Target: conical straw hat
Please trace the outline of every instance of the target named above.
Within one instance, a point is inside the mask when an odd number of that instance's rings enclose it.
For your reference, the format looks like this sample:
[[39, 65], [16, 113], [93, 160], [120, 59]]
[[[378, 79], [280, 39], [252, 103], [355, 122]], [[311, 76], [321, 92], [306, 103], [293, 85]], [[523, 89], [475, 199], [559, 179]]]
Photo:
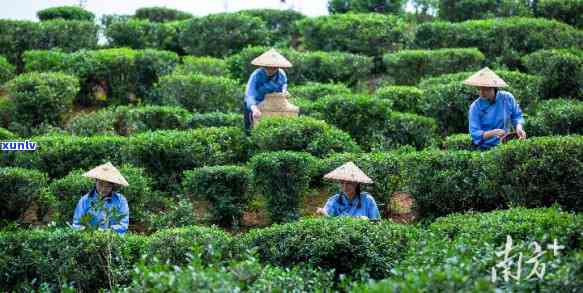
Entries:
[[98, 166], [87, 172], [83, 176], [108, 182], [123, 186], [130, 186], [126, 180], [118, 170], [117, 168], [113, 166], [109, 161], [108, 163]]
[[259, 56], [254, 59], [251, 64], [258, 66], [269, 67], [288, 68], [293, 66], [287, 59], [274, 49], [273, 48]]
[[325, 175], [324, 178], [326, 179], [353, 182], [369, 184], [373, 183], [372, 179], [368, 177], [365, 173], [352, 162], [348, 162]]
[[487, 87], [493, 87], [498, 88], [507, 86], [506, 82], [502, 79], [494, 72], [487, 67], [486, 67], [467, 78], [463, 83], [470, 86]]

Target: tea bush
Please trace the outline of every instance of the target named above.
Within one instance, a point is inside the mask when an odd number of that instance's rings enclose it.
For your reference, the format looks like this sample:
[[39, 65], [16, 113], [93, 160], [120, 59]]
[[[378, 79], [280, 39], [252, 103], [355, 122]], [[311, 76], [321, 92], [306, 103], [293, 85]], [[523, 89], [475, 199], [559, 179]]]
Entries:
[[175, 74], [162, 77], [154, 89], [154, 93], [151, 102], [166, 105], [174, 105], [181, 106], [193, 112], [233, 112], [241, 109], [244, 92], [244, 88], [235, 80], [223, 77], [207, 76], [198, 74], [184, 75]]
[[396, 16], [372, 13], [368, 14], [360, 14], [341, 14], [326, 16], [322, 16], [311, 18], [307, 18], [297, 22], [298, 29], [301, 33], [302, 37], [302, 44], [309, 50], [336, 51], [343, 51], [358, 54], [362, 54], [370, 56], [380, 56], [385, 53], [396, 51], [406, 48], [412, 40], [412, 36], [410, 26], [402, 19]]
[[372, 12], [390, 14], [400, 14], [404, 11], [405, 1], [401, 0], [355, 0], [333, 0], [328, 2], [328, 11], [332, 14], [352, 12], [358, 12], [363, 13]]
[[218, 13], [200, 17], [193, 18], [185, 22], [179, 33], [179, 43], [186, 54], [200, 56], [224, 57], [238, 52], [242, 49], [249, 46], [254, 46], [267, 45], [269, 32], [266, 24], [262, 19], [239, 13]]
[[15, 76], [16, 70], [15, 66], [14, 66], [8, 62], [6, 58], [2, 56], [0, 56], [0, 88], [2, 88], [3, 84], [7, 82], [13, 78]]
[[419, 47], [425, 49], [432, 49], [458, 47], [477, 47], [486, 57], [488, 62], [496, 62], [507, 65], [511, 68], [518, 68], [522, 66], [520, 58], [524, 55], [543, 49], [559, 48], [580, 47], [583, 32], [563, 23], [557, 21], [537, 18], [511, 17], [510, 18], [479, 20], [471, 20], [459, 23], [439, 22], [427, 22], [418, 26], [415, 43]]
[[[467, 133], [460, 133], [458, 134], [453, 134], [449, 136], [446, 137], [444, 142], [443, 143], [443, 148], [447, 150], [474, 150], [476, 149], [472, 142], [470, 135]], [[526, 127], [524, 128], [528, 129], [530, 128]], [[530, 131], [529, 134], [530, 136]]]
[[212, 112], [207, 113], [197, 113], [193, 114], [191, 119], [187, 123], [187, 128], [194, 128], [217, 127], [243, 127], [243, 115], [240, 113], [230, 113]]
[[7, 92], [15, 107], [13, 118], [23, 125], [34, 127], [41, 125], [43, 123], [49, 123], [56, 126], [60, 126], [63, 121], [64, 115], [72, 110], [74, 98], [79, 91], [79, 81], [75, 77], [61, 73], [29, 73], [20, 75], [6, 84]]
[[425, 50], [402, 50], [394, 53], [384, 54], [383, 59], [387, 75], [393, 79], [396, 84], [405, 85], [416, 85], [423, 77], [435, 76], [463, 71], [479, 70], [486, 57], [476, 48], [447, 48], [449, 49]]
[[265, 153], [252, 157], [250, 161], [250, 167], [253, 171], [252, 180], [253, 184], [258, 192], [262, 194], [267, 200], [267, 209], [273, 222], [285, 222], [299, 219], [299, 209], [300, 205], [309, 185], [310, 179], [316, 163], [316, 159], [307, 153], [299, 152], [281, 151], [279, 152]]
[[39, 20], [44, 21], [56, 19], [73, 20], [84, 21], [88, 21], [93, 22], [96, 16], [91, 12], [77, 6], [60, 6], [58, 7], [52, 7], [38, 11], [37, 16]]
[[392, 109], [396, 111], [403, 112], [414, 113], [418, 114], [421, 112], [418, 105], [420, 100], [423, 95], [423, 91], [418, 88], [410, 86], [386, 86], [378, 89], [374, 94], [375, 98], [389, 100], [392, 104]]
[[286, 10], [270, 9], [250, 9], [240, 11], [239, 13], [262, 19], [266, 23], [270, 36], [270, 45], [281, 43], [282, 44], [289, 44], [293, 39], [294, 35], [298, 33], [295, 23], [297, 21], [306, 18], [301, 13], [291, 9]]
[[334, 269], [336, 275], [345, 274], [355, 276], [362, 271], [367, 272], [374, 280], [390, 276], [391, 269], [402, 257], [402, 252], [417, 239], [417, 232], [415, 228], [384, 222], [373, 224], [367, 221], [343, 217], [333, 219], [326, 218], [303, 220], [299, 222], [272, 226], [267, 228], [253, 230], [244, 235], [241, 240], [244, 246], [250, 248], [256, 247], [261, 260], [270, 264], [287, 267], [298, 265], [312, 265], [325, 269]]
[[172, 51], [182, 55], [184, 53], [178, 42], [178, 35], [183, 25], [183, 21], [167, 22], [162, 23], [139, 19], [132, 19], [122, 21], [113, 21], [105, 26], [104, 34], [108, 41], [108, 45], [112, 47], [126, 47], [134, 49], [143, 49], [148, 48]]
[[542, 85], [542, 94], [544, 98], [555, 98], [560, 97], [578, 99], [583, 99], [583, 50], [569, 49], [555, 49], [553, 50], [541, 50], [526, 56], [522, 59], [527, 68], [529, 73], [542, 76], [543, 80]]
[[303, 85], [293, 86], [289, 86], [288, 90], [291, 96], [295, 98], [304, 98], [309, 100], [314, 101], [326, 96], [331, 95], [347, 95], [351, 94], [351, 90], [342, 83], [326, 83], [308, 82]]
[[184, 56], [182, 60], [183, 64], [176, 69], [177, 73], [182, 74], [200, 74], [210, 76], [216, 76], [229, 77], [230, 75], [227, 62], [223, 59], [208, 57]]
[[239, 226], [241, 222], [243, 214], [252, 196], [250, 189], [251, 172], [247, 168], [236, 166], [215, 166], [200, 168], [183, 172], [183, 184], [184, 192], [198, 199], [203, 199], [209, 201], [212, 207], [210, 212], [213, 216], [213, 221], [221, 226], [226, 227]]
[[136, 10], [134, 16], [135, 18], [140, 19], [145, 19], [154, 22], [165, 22], [172, 21], [185, 20], [193, 17], [193, 15], [187, 12], [165, 7], [144, 7]]
[[533, 8], [529, 3], [529, 1], [520, 1], [506, 0], [498, 1], [494, 0], [476, 1], [464, 1], [440, 0], [438, 14], [441, 19], [454, 22], [457, 21], [462, 21], [470, 19], [476, 19], [502, 17], [519, 16], [533, 16]]
[[256, 127], [251, 131], [252, 152], [255, 153], [284, 150], [293, 151], [304, 151], [318, 157], [322, 157], [332, 153], [343, 152], [360, 152], [360, 147], [352, 139], [348, 134], [321, 121], [308, 117], [291, 118], [279, 117], [267, 117], [262, 119]]
[[580, 1], [574, 0], [540, 0], [537, 4], [535, 15], [539, 17], [550, 18], [558, 20], [571, 25], [580, 29], [583, 28], [583, 15], [580, 13], [583, 9], [583, 5]]
[[4, 220], [12, 221], [16, 220], [31, 206], [32, 202], [38, 200], [43, 196], [44, 188], [47, 183], [47, 177], [44, 173], [31, 169], [14, 168], [6, 167], [0, 167], [0, 182], [3, 187], [0, 193], [0, 198], [4, 203], [0, 209], [0, 218]]
[[[343, 52], [329, 52], [317, 51], [301, 52], [289, 49], [280, 49], [279, 52], [287, 58], [294, 66], [285, 70], [290, 85], [301, 84], [309, 82], [318, 82], [322, 83], [337, 82], [341, 82], [349, 86], [354, 85], [359, 80], [366, 79], [373, 67], [373, 62], [372, 58]], [[233, 77], [245, 82], [257, 67], [250, 63], [255, 58], [270, 49], [266, 47], [251, 47], [242, 50], [227, 59], [229, 70]]]
[[583, 134], [581, 130], [583, 125], [583, 102], [565, 99], [553, 99], [542, 102], [536, 107], [536, 115], [528, 119], [525, 126], [525, 130], [528, 131], [529, 136], [563, 135], [576, 134]]
[[17, 136], [13, 133], [6, 129], [2, 128], [0, 128], [0, 141], [5, 141], [17, 138]]

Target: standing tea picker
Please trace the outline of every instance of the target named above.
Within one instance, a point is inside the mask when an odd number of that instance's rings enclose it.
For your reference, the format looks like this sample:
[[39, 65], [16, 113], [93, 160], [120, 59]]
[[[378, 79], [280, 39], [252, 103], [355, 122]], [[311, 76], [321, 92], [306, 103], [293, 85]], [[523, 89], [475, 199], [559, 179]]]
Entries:
[[[471, 76], [463, 82], [466, 85], [479, 87], [479, 97], [471, 105], [469, 111], [469, 130], [473, 144], [481, 150], [486, 150], [515, 137], [522, 139], [526, 139], [526, 133], [523, 128], [524, 123], [524, 119], [519, 105], [512, 94], [506, 91], [499, 90], [499, 88], [507, 86], [506, 82], [497, 75], [493, 71], [486, 67]], [[516, 132], [511, 132], [514, 126]]]
[[318, 208], [317, 212], [324, 215], [333, 217], [340, 216], [350, 216], [364, 219], [379, 220], [380, 216], [375, 200], [370, 194], [361, 191], [361, 184], [371, 184], [374, 182], [367, 175], [352, 162], [348, 162], [324, 176], [325, 179], [340, 181], [342, 191], [338, 194], [336, 194], [329, 198], [323, 208]]
[[262, 114], [259, 104], [264, 101], [266, 95], [274, 93], [282, 93], [287, 96], [287, 76], [282, 68], [289, 68], [293, 66], [287, 59], [274, 49], [271, 49], [254, 59], [251, 64], [261, 67], [253, 72], [249, 78], [246, 88], [244, 102], [244, 117], [245, 129], [248, 133], [256, 120], [260, 118]]
[[128, 182], [116, 168], [109, 162], [93, 169], [82, 175], [96, 180], [96, 185], [94, 189], [80, 199], [75, 209], [72, 228], [81, 230], [90, 227], [98, 229], [110, 229], [122, 235], [128, 230], [129, 218], [129, 210], [126, 198], [122, 195], [113, 191], [113, 188], [119, 186], [129, 186]]

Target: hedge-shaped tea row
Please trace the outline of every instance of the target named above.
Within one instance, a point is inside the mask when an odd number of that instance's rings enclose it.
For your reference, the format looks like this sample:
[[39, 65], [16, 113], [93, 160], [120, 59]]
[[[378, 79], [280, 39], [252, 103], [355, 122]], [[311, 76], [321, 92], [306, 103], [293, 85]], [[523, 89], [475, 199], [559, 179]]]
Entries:
[[[213, 288], [219, 288], [215, 279], [204, 273], [211, 267], [227, 267], [241, 257], [244, 261], [247, 249], [256, 249], [264, 270], [272, 270], [271, 265], [290, 269], [302, 265], [324, 270], [334, 269], [337, 277], [345, 274], [354, 278], [365, 272], [374, 279], [390, 278], [387, 286], [407, 286], [437, 284], [442, 288], [465, 288], [485, 278], [484, 273], [497, 263], [494, 251], [503, 246], [507, 234], [513, 238], [516, 251], [531, 251], [529, 244], [536, 240], [546, 251], [546, 244], [552, 244], [554, 239], [563, 247], [558, 258], [549, 253], [540, 260], [552, 264], [553, 272], [537, 285], [546, 288], [562, 284], [574, 289], [577, 285], [575, 271], [580, 255], [580, 230], [583, 224], [583, 218], [557, 209], [518, 209], [480, 214], [452, 215], [438, 220], [425, 229], [383, 222], [375, 224], [351, 218], [305, 220], [294, 223], [253, 230], [235, 238], [215, 228], [192, 227], [160, 231], [150, 236], [130, 235], [123, 237], [102, 232], [82, 233], [69, 230], [37, 230], [0, 233], [0, 246], [7, 261], [0, 263], [2, 290], [13, 290], [36, 279], [33, 289], [44, 283], [52, 289], [67, 285], [86, 290], [114, 287], [126, 287], [131, 281], [136, 288], [151, 287], [156, 282], [156, 288], [192, 288], [193, 280], [209, 280], [203, 283]], [[333, 286], [327, 277], [324, 285], [317, 273], [303, 274], [294, 269], [298, 276], [304, 276], [312, 286]], [[227, 270], [254, 276], [249, 270], [259, 264], [248, 261], [246, 266], [239, 266]], [[222, 286], [246, 286], [231, 279], [231, 275], [219, 274]], [[142, 265], [138, 266], [138, 274], [129, 275], [143, 254], [147, 255]], [[94, 255], [111, 256], [111, 264], [102, 262]], [[155, 265], [169, 261], [170, 266], [164, 267]], [[190, 263], [189, 253], [194, 256], [194, 263]], [[188, 264], [196, 269], [183, 268]], [[56, 263], [60, 270], [53, 270]], [[420, 279], [413, 276], [429, 276]], [[145, 265], [155, 266], [148, 270]], [[183, 267], [176, 270], [173, 265]], [[156, 274], [148, 274], [152, 269]], [[116, 279], [109, 278], [113, 273]], [[429, 270], [432, 274], [422, 273]]]

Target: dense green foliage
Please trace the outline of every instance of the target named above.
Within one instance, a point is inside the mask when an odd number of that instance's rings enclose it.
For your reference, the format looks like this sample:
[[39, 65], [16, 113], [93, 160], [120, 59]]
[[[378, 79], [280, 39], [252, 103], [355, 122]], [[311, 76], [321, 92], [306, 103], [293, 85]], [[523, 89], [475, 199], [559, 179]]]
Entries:
[[63, 121], [63, 115], [71, 111], [73, 107], [73, 101], [79, 90], [79, 83], [78, 79], [72, 76], [61, 73], [36, 73], [35, 72], [20, 75], [6, 84], [7, 92], [15, 107], [15, 111], [13, 115], [14, 120], [21, 124], [31, 127], [36, 127], [43, 123], [48, 123], [59, 126]]
[[224, 57], [238, 52], [242, 49], [249, 46], [254, 46], [267, 45], [269, 33], [266, 24], [262, 19], [244, 14], [238, 13], [220, 13], [201, 17], [193, 18], [186, 21], [179, 34], [179, 42], [185, 53], [192, 55], [201, 56]]
[[134, 17], [138, 19], [145, 19], [154, 22], [162, 22], [183, 20], [188, 19], [193, 17], [192, 14], [174, 9], [169, 8], [165, 7], [143, 7], [145, 8], [140, 8], [135, 11]]
[[479, 1], [463, 0], [439, 0], [439, 18], [450, 21], [461, 21], [471, 19], [479, 19], [500, 17], [521, 16], [532, 16], [533, 12], [530, 3], [532, 1], [516, 0], [483, 0]]
[[406, 1], [400, 0], [332, 0], [328, 2], [328, 11], [332, 14], [352, 12], [364, 13], [371, 12], [390, 14], [399, 14], [403, 12], [404, 6]]
[[558, 49], [556, 50], [541, 50], [529, 55], [523, 57], [523, 62], [526, 66], [530, 74], [540, 75], [543, 79], [542, 90], [542, 94], [544, 98], [555, 98], [559, 97], [583, 100], [583, 50], [570, 49]]
[[578, 0], [538, 0], [537, 7], [535, 13], [539, 17], [550, 18], [558, 20], [564, 22], [580, 29], [583, 28], [583, 3]]
[[303, 85], [293, 86], [289, 86], [288, 90], [290, 94], [293, 98], [302, 98], [314, 101], [319, 99], [328, 95], [347, 95], [351, 94], [351, 90], [341, 83], [325, 83], [309, 82]]
[[294, 22], [305, 18], [305, 16], [294, 10], [290, 9], [286, 10], [268, 9], [251, 9], [249, 10], [243, 10], [238, 13], [260, 18], [266, 23], [269, 32], [271, 45], [276, 44], [288, 44], [293, 41], [293, 39], [298, 32]]
[[[341, 82], [347, 85], [353, 85], [359, 80], [365, 79], [372, 69], [373, 65], [372, 58], [343, 52], [331, 52], [313, 51], [301, 52], [289, 49], [280, 49], [279, 52], [287, 58], [294, 66], [285, 70], [290, 85], [311, 82], [329, 83], [330, 82]], [[242, 81], [246, 81], [256, 68], [251, 61], [269, 49], [265, 47], [252, 47], [241, 50], [239, 53], [228, 58], [227, 60], [232, 76]]]
[[416, 113], [421, 113], [419, 105], [419, 102], [424, 94], [423, 91], [415, 87], [409, 86], [386, 86], [378, 89], [374, 94], [375, 97], [379, 99], [386, 99], [391, 101], [393, 110], [401, 112]]
[[322, 157], [332, 153], [353, 152], [360, 152], [360, 148], [348, 134], [343, 131], [329, 125], [323, 121], [316, 120], [310, 117], [289, 118], [283, 117], [268, 117], [262, 119], [259, 123], [252, 131], [251, 136], [252, 148], [254, 153], [285, 150], [292, 151], [303, 151], [318, 157]]
[[105, 27], [104, 33], [110, 46], [115, 47], [128, 47], [134, 49], [142, 49], [149, 48], [173, 51], [182, 54], [183, 52], [178, 43], [178, 33], [182, 26], [182, 22], [169, 22], [161, 23], [138, 19], [130, 19], [123, 21], [113, 21]]
[[535, 116], [528, 119], [525, 127], [531, 136], [556, 135], [583, 134], [583, 102], [563, 99], [553, 99], [540, 103], [537, 107]]
[[184, 56], [182, 60], [183, 64], [179, 66], [176, 70], [178, 73], [185, 74], [199, 74], [211, 76], [218, 76], [229, 77], [230, 75], [228, 65], [224, 59], [209, 57]]
[[251, 198], [250, 186], [251, 172], [247, 168], [236, 166], [214, 166], [212, 167], [206, 167], [184, 172], [183, 177], [183, 185], [185, 193], [190, 194], [195, 198], [209, 201], [211, 204], [211, 213], [213, 217], [213, 221], [221, 226], [226, 227], [239, 226], [241, 222], [243, 214]]
[[84, 21], [88, 21], [93, 22], [96, 16], [91, 12], [77, 6], [60, 6], [58, 7], [51, 7], [37, 12], [38, 20], [44, 21], [56, 19], [73, 20]]
[[276, 223], [297, 220], [299, 216], [300, 203], [307, 190], [316, 161], [316, 159], [307, 153], [286, 151], [263, 153], [251, 158], [250, 165], [253, 171], [253, 183], [257, 191], [261, 193], [267, 200], [267, 209], [270, 215], [271, 220]]
[[384, 64], [386, 68], [387, 75], [393, 79], [396, 84], [411, 85], [416, 85], [423, 77], [435, 76], [463, 71], [478, 70], [485, 57], [478, 49], [472, 48], [456, 48], [452, 49], [422, 50], [403, 50], [393, 53], [385, 54], [383, 58]]
[[212, 112], [199, 114], [199, 113], [193, 114], [191, 119], [188, 121], [187, 126], [189, 128], [220, 127], [243, 127], [243, 115], [240, 113], [230, 113]]
[[298, 22], [298, 28], [301, 33], [304, 46], [310, 50], [335, 51], [342, 51], [373, 56], [380, 56], [385, 53], [399, 50], [407, 47], [411, 41], [412, 37], [411, 31], [408, 24], [402, 19], [394, 16], [371, 13], [372, 14], [343, 14], [327, 16], [321, 16], [313, 18], [307, 18]]
[[19, 219], [22, 214], [29, 208], [33, 201], [40, 199], [43, 195], [43, 189], [47, 183], [47, 175], [35, 170], [18, 168], [2, 167], [0, 170], [0, 182], [3, 187], [0, 193], [0, 199], [3, 203], [0, 209], [0, 219], [11, 221]]
[[2, 56], [0, 56], [0, 88], [2, 88], [3, 84], [13, 78], [15, 74], [15, 66], [14, 66], [8, 62], [6, 58]]

